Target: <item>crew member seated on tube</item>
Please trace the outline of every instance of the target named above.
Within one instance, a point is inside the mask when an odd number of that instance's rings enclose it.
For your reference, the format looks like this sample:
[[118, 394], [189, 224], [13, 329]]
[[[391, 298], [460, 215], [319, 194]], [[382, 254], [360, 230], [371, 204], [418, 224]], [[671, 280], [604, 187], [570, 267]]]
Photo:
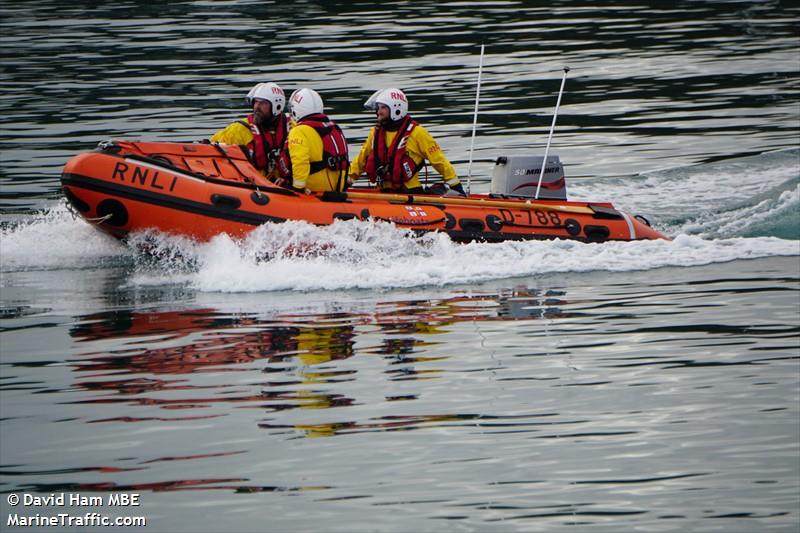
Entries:
[[426, 129], [408, 115], [408, 103], [405, 94], [397, 88], [390, 88], [377, 91], [364, 103], [366, 109], [376, 111], [377, 123], [370, 131], [357, 157], [350, 165], [349, 176], [353, 182], [365, 173], [371, 182], [384, 191], [417, 194], [425, 192], [419, 178], [419, 172], [427, 159], [433, 167], [442, 177], [448, 188], [439, 188], [439, 193], [466, 195], [454, 168], [446, 157], [438, 144]]
[[247, 93], [246, 100], [253, 112], [244, 119], [236, 121], [212, 135], [209, 141], [224, 144], [245, 146], [250, 160], [267, 178], [280, 183], [278, 160], [288, 138], [290, 123], [288, 114], [284, 113], [286, 101], [283, 89], [277, 83], [258, 83]]
[[294, 190], [307, 193], [327, 191], [343, 191], [347, 185], [347, 173], [349, 166], [348, 148], [345, 136], [339, 126], [323, 113], [323, 100], [317, 92], [309, 88], [302, 88], [295, 91], [290, 98], [289, 103], [293, 124], [288, 136], [287, 148], [282, 152], [278, 165], [281, 177], [290, 181]]

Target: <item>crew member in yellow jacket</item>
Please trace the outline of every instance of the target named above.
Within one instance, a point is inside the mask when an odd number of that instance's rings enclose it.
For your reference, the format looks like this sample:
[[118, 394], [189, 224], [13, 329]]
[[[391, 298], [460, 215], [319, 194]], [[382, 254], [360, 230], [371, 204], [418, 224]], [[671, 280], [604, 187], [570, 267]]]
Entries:
[[209, 140], [215, 143], [244, 146], [253, 165], [267, 177], [275, 181], [279, 178], [277, 166], [279, 156], [287, 140], [290, 124], [288, 115], [284, 113], [285, 105], [285, 98], [283, 89], [275, 83], [259, 83], [250, 90], [246, 97], [246, 101], [252, 108], [253, 112], [244, 119], [236, 121], [214, 134]]
[[377, 123], [371, 130], [357, 157], [350, 165], [349, 176], [353, 182], [365, 173], [370, 181], [385, 191], [421, 194], [424, 190], [419, 178], [419, 172], [427, 160], [442, 177], [449, 189], [461, 195], [466, 195], [454, 168], [446, 157], [438, 144], [426, 129], [408, 115], [408, 103], [405, 94], [398, 88], [390, 88], [377, 91], [365, 102], [365, 108], [376, 111]]
[[349, 157], [346, 139], [340, 127], [323, 113], [323, 100], [317, 92], [308, 88], [303, 88], [294, 92], [290, 98], [289, 104], [294, 124], [288, 135], [288, 149], [282, 156], [279, 165], [283, 177], [291, 178], [293, 188], [307, 193], [323, 191], [342, 191], [346, 187], [349, 164]]

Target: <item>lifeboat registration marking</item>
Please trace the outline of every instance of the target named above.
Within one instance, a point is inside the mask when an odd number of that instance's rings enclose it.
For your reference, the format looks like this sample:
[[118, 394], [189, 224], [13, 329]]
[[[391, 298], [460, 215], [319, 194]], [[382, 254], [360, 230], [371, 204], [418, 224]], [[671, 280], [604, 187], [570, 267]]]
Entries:
[[538, 225], [546, 226], [550, 225], [555, 226], [561, 226], [563, 223], [557, 211], [542, 211], [537, 209], [520, 211], [512, 211], [509, 209], [498, 209], [505, 223], [513, 223], [518, 221], [514, 219], [522, 219], [527, 218], [527, 224], [531, 225], [538, 221]]

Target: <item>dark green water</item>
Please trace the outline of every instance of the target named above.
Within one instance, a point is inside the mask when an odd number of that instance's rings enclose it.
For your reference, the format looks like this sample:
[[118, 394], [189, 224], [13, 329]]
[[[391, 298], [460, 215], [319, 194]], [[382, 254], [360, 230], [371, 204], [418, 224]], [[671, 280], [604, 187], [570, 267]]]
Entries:
[[[10, 517], [100, 514], [146, 517], [146, 531], [796, 531], [800, 524], [800, 142], [800, 8], [790, 2], [427, 2], [169, 2], [70, 3], [39, 1], [0, 6], [0, 447], [0, 531], [69, 529], [14, 526]], [[60, 202], [59, 173], [66, 159], [104, 139], [183, 140], [203, 138], [248, 112], [242, 98], [256, 81], [317, 89], [357, 150], [374, 119], [361, 105], [375, 89], [395, 85], [408, 93], [412, 113], [435, 135], [463, 178], [468, 175], [480, 45], [486, 45], [472, 174], [473, 190], [488, 192], [491, 162], [500, 155], [540, 154], [544, 151], [563, 68], [570, 67], [552, 149], [566, 163], [571, 198], [605, 200], [648, 217], [675, 241], [597, 246], [558, 242], [460, 246], [434, 238], [416, 242], [387, 227], [265, 228], [246, 242], [222, 239], [203, 246], [155, 235], [157, 259], [123, 247], [71, 216]], [[24, 496], [103, 496], [103, 505], [25, 505]], [[332, 244], [322, 256], [280, 255], [299, 240]], [[141, 506], [109, 506], [108, 496], [140, 494]], [[277, 261], [253, 259], [277, 251]]]

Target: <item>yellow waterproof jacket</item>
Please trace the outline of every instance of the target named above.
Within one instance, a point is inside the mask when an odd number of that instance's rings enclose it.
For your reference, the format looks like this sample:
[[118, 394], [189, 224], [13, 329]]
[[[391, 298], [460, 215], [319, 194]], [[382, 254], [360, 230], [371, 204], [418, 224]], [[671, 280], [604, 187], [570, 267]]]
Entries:
[[[446, 157], [438, 144], [424, 127], [417, 124], [411, 132], [406, 143], [406, 152], [419, 166], [426, 158], [442, 177], [449, 186], [454, 186], [460, 183], [454, 168]], [[349, 176], [355, 181], [365, 172], [367, 159], [372, 150], [375, 126], [370, 131], [357, 157], [351, 162]], [[404, 183], [405, 187], [409, 189], [421, 186], [418, 171], [410, 180]], [[385, 131], [385, 145], [390, 147], [398, 131]], [[391, 183], [384, 182], [384, 188], [391, 187]]]
[[[254, 144], [257, 140], [255, 139], [252, 131], [247, 124], [247, 119], [236, 121], [211, 136], [209, 140], [212, 142], [229, 145], [238, 145], [247, 147], [251, 152], [251, 156], [253, 156]], [[269, 179], [273, 181], [277, 180], [280, 176], [277, 166], [270, 171], [264, 168], [258, 170]], [[292, 120], [287, 127], [291, 128]], [[269, 131], [274, 133], [274, 129]]]
[[326, 168], [310, 174], [310, 165], [312, 161], [323, 161], [323, 140], [314, 128], [301, 122], [290, 129], [288, 136], [288, 146], [292, 170], [292, 184], [294, 188], [300, 190], [307, 189], [313, 192], [342, 190], [345, 186], [346, 176], [341, 176], [339, 171]]
[[253, 141], [253, 135], [249, 127], [245, 125], [242, 121], [236, 121], [211, 136], [210, 141], [230, 145], [247, 145]]

